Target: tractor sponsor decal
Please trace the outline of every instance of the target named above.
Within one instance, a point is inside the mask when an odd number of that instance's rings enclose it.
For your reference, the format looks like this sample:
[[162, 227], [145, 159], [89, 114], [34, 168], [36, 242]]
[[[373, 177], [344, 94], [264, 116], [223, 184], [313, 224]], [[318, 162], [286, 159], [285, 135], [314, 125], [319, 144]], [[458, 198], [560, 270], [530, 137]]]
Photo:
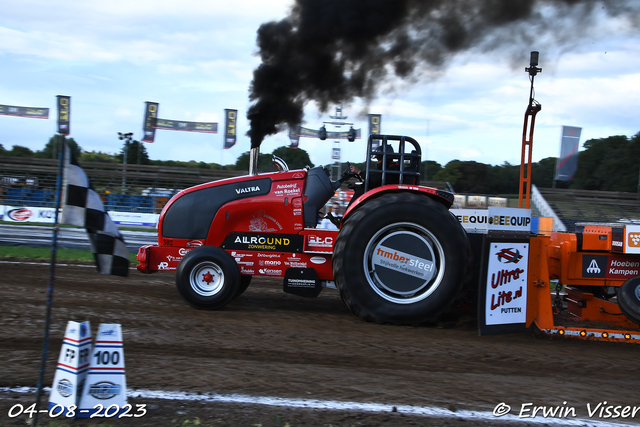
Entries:
[[307, 262], [297, 261], [285, 261], [284, 264], [289, 267], [294, 268], [307, 268], [308, 264]]
[[380, 287], [399, 295], [413, 295], [427, 287], [438, 273], [435, 256], [431, 244], [420, 235], [407, 231], [397, 231], [385, 236], [368, 250], [369, 264], [373, 274], [373, 278]]
[[485, 309], [486, 325], [525, 323], [526, 319], [527, 286], [529, 243], [514, 243], [496, 242], [490, 244], [490, 254], [487, 272]]
[[259, 260], [258, 262], [259, 266], [270, 266], [275, 267], [273, 266], [278, 266], [282, 265], [282, 261], [272, 260]]
[[288, 268], [284, 274], [283, 287], [284, 292], [303, 297], [312, 298], [317, 297], [322, 290], [322, 285], [318, 279], [316, 271], [312, 268]]
[[280, 254], [269, 254], [259, 253], [258, 256], [260, 258], [271, 258], [269, 259], [278, 258], [278, 259], [280, 258]]
[[[307, 268], [308, 264], [307, 262], [302, 260], [300, 256], [294, 253], [289, 256], [288, 256], [284, 262], [284, 265], [288, 266], [292, 268]], [[321, 257], [313, 257], [316, 258], [323, 258]]]
[[303, 236], [297, 235], [265, 234], [255, 233], [230, 233], [225, 240], [222, 246], [225, 249], [249, 250], [262, 251], [293, 252], [301, 252], [303, 244]]
[[293, 182], [291, 183], [279, 183], [275, 185], [274, 194], [275, 196], [288, 197], [300, 196], [302, 192], [302, 187], [301, 183], [297, 182]]
[[250, 221], [249, 230], [256, 232], [269, 232], [276, 231], [276, 229], [268, 224], [267, 220], [273, 222], [278, 228], [280, 231], [283, 228], [279, 222], [275, 219], [267, 214], [263, 211], [257, 211], [256, 215], [252, 215], [252, 219]]
[[254, 266], [255, 262], [254, 257], [255, 253], [244, 253], [233, 251], [229, 252], [239, 266]]
[[240, 266], [240, 273], [246, 275], [254, 275], [255, 273], [256, 272], [252, 269], [245, 268], [245, 266]]
[[380, 266], [394, 270], [427, 281], [432, 277], [435, 270], [435, 263], [430, 260], [414, 255], [396, 250], [379, 244], [375, 249], [372, 259], [372, 263], [376, 266]]
[[334, 236], [319, 236], [311, 234], [308, 236], [307, 245], [310, 249], [325, 248], [332, 248], [334, 241]]
[[302, 197], [298, 197], [297, 198], [293, 198], [291, 204], [294, 216], [298, 216], [302, 215], [303, 207]]
[[193, 249], [187, 248], [178, 248], [180, 249], [178, 251], [179, 255], [183, 256], [185, 255]]
[[275, 276], [281, 276], [283, 275], [283, 271], [278, 269], [262, 268], [261, 267], [258, 271], [260, 275]]
[[166, 258], [168, 262], [174, 262], [178, 263], [182, 260], [183, 256], [175, 257], [177, 256], [167, 255]]
[[300, 288], [315, 288], [316, 284], [316, 280], [314, 279], [298, 279], [288, 278], [287, 281], [287, 286], [289, 287]]
[[259, 186], [249, 186], [251, 187], [237, 188], [235, 190], [237, 194], [242, 194], [256, 192], [262, 191], [261, 190]]
[[199, 240], [192, 240], [188, 242], [187, 241], [186, 247], [189, 248], [194, 248], [203, 246], [203, 241]]
[[631, 257], [626, 257], [622, 255], [592, 255], [584, 254], [582, 257], [582, 277], [589, 278], [624, 279], [640, 275], [640, 262], [637, 258]]
[[315, 264], [323, 264], [326, 262], [326, 258], [324, 257], [319, 256], [315, 256], [311, 258], [310, 257], [310, 261]]

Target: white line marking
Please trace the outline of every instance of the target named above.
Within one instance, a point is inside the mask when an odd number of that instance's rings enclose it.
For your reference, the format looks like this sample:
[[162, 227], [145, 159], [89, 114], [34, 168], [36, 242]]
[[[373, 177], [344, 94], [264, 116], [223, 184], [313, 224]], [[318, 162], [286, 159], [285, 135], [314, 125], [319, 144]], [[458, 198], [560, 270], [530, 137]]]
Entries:
[[[128, 390], [127, 396], [133, 398], [139, 398], [187, 401], [200, 401], [251, 404], [270, 406], [364, 412], [390, 413], [396, 408], [395, 412], [409, 415], [439, 418], [454, 418], [466, 420], [478, 420], [496, 422], [512, 422], [561, 426], [604, 427], [629, 427], [630, 424], [615, 423], [577, 418], [570, 419], [560, 418], [521, 418], [510, 414], [499, 417], [494, 416], [491, 412], [460, 410], [454, 412], [444, 408], [419, 406], [353, 402], [307, 399], [294, 399], [233, 394], [228, 395], [213, 393], [195, 393], [138, 389], [136, 390]], [[0, 392], [29, 393], [36, 393], [36, 387], [0, 387]], [[44, 391], [49, 393], [51, 389], [45, 386]]]

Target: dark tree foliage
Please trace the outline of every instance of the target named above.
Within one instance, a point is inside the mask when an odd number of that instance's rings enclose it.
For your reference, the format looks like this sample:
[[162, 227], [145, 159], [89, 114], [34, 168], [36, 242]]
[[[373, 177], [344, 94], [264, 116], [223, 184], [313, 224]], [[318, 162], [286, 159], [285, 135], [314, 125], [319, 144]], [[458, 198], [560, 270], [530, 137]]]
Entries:
[[114, 155], [108, 153], [104, 153], [100, 151], [91, 151], [89, 152], [82, 152], [79, 159], [82, 162], [92, 162], [113, 163], [118, 163]]
[[442, 171], [442, 166], [437, 162], [430, 160], [421, 162], [420, 168], [421, 181], [436, 181], [434, 178], [441, 169]]
[[[272, 165], [272, 154], [260, 154], [258, 161], [258, 172], [274, 172], [278, 169]], [[244, 152], [237, 160], [235, 166], [235, 170], [242, 171], [249, 173], [249, 158], [250, 160], [249, 152]]]
[[25, 157], [34, 157], [34, 153], [35, 154], [32, 150], [27, 147], [17, 145], [13, 145], [11, 150], [6, 152], [8, 156]]
[[[131, 141], [125, 141], [121, 150], [120, 154], [116, 155], [115, 157], [119, 163], [123, 162], [123, 157], [126, 150], [126, 164], [136, 164], [147, 165], [151, 164], [145, 146], [140, 142], [136, 140]], [[140, 153], [140, 161], [138, 161], [138, 156]]]
[[273, 155], [279, 157], [285, 161], [291, 170], [297, 169], [301, 169], [307, 166], [313, 167], [314, 165], [311, 161], [309, 157], [308, 152], [304, 150], [299, 148], [295, 149], [283, 146], [278, 148], [273, 151]]
[[[290, 170], [301, 169], [307, 166], [313, 167], [314, 165], [310, 160], [308, 153], [302, 149], [294, 149], [286, 147], [280, 147], [275, 149], [272, 154], [260, 154], [258, 164], [258, 172], [272, 172], [277, 171], [276, 167], [272, 165], [272, 155], [279, 157], [285, 161]], [[235, 166], [235, 170], [244, 171], [249, 171], [249, 152], [244, 152], [237, 160]]]
[[[57, 159], [59, 154], [59, 149], [63, 136], [59, 134], [55, 134], [55, 135], [51, 137], [43, 149], [34, 153], [34, 157], [43, 158], [53, 159]], [[82, 149], [74, 139], [72, 138], [65, 137], [66, 142], [75, 158], [79, 159], [82, 153]]]
[[606, 138], [588, 140], [584, 144], [585, 150], [579, 153], [578, 162], [578, 169], [570, 188], [575, 189], [632, 192], [637, 192], [639, 188], [639, 167], [638, 160], [640, 156], [640, 132], [631, 138], [624, 136], [613, 136]]

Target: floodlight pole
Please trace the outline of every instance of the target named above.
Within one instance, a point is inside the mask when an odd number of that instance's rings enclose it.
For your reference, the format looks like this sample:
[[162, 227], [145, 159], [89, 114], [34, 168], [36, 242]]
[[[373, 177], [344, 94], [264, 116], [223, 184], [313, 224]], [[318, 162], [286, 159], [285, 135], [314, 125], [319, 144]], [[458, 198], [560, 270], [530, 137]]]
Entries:
[[[342, 105], [341, 103], [336, 106], [336, 114], [328, 116], [333, 120], [322, 122], [325, 124], [329, 124], [337, 128], [339, 128], [344, 125], [349, 125], [353, 126], [354, 123], [347, 122], [343, 121], [349, 117], [342, 115]], [[333, 168], [337, 169], [337, 178], [341, 178], [340, 177], [342, 173], [341, 166], [341, 158], [335, 159], [334, 158], [335, 145], [337, 144], [339, 149], [340, 141], [334, 139], [334, 145], [332, 149], [332, 160], [336, 160], [332, 166], [332, 175], [333, 173]], [[341, 154], [339, 150], [340, 156]]]
[[[122, 194], [125, 194], [126, 188], [126, 167], [127, 161], [128, 145], [131, 141], [133, 133], [124, 133], [118, 132], [119, 140], [125, 140], [125, 144], [123, 156], [123, 166], [122, 189]], [[138, 155], [138, 163], [139, 159], [140, 155]]]
[[534, 79], [538, 72], [543, 70], [537, 67], [538, 64], [539, 52], [532, 50], [530, 60], [530, 67], [525, 68], [525, 71], [529, 73], [531, 84], [529, 102], [525, 113], [524, 120], [521, 159], [519, 189], [519, 208], [523, 208], [523, 199], [525, 202], [525, 208], [529, 210], [530, 204], [531, 180], [531, 170], [532, 154], [533, 136], [535, 121], [535, 116], [541, 109], [541, 104], [534, 99]]

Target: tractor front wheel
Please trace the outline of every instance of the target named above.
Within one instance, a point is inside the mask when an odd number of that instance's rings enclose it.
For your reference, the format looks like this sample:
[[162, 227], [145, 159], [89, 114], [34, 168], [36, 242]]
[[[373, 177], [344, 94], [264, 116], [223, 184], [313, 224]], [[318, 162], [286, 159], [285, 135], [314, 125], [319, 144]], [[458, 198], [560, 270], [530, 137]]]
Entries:
[[346, 220], [336, 240], [333, 259], [334, 278], [343, 300], [354, 313], [363, 319], [379, 323], [408, 324], [414, 325], [434, 321], [456, 300], [465, 280], [468, 263], [468, 242], [466, 233], [455, 218], [443, 205], [425, 196], [407, 192], [384, 195], [362, 206]]
[[238, 267], [234, 259], [220, 247], [204, 246], [195, 249], [186, 254], [179, 264], [176, 271], [176, 285], [179, 293], [185, 301], [195, 308], [213, 310], [221, 308], [227, 304], [237, 295], [240, 285], [240, 275]]

